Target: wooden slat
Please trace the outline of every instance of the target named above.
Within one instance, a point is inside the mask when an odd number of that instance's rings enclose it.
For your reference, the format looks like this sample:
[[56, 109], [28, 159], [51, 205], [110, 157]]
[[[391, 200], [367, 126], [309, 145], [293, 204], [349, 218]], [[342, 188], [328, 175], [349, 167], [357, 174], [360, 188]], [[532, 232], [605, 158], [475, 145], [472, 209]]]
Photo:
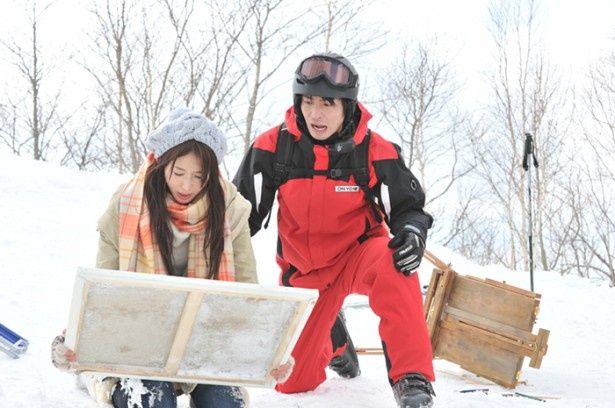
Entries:
[[[173, 376], [167, 376], [163, 374], [157, 374], [149, 367], [123, 366], [114, 366], [107, 368], [97, 364], [83, 364], [79, 367], [81, 372], [110, 377], [145, 378], [152, 380], [171, 382], [178, 382], [178, 378]], [[180, 378], [181, 382], [214, 384], [227, 385], [231, 384], [235, 385], [239, 384], [244, 386], [253, 387], [263, 387], [262, 381], [258, 379], [254, 380], [236, 377], [228, 377], [221, 381], [220, 377], [208, 376], [199, 376], [185, 375]]]
[[483, 280], [484, 282], [507, 290], [513, 292], [535, 299], [535, 298], [540, 299], [541, 295], [537, 293], [533, 292], [520, 288], [498, 281], [487, 278]]
[[429, 320], [430, 305], [432, 305], [434, 296], [437, 288], [437, 284], [440, 277], [441, 277], [441, 273], [438, 269], [434, 269], [432, 273], [430, 281], [425, 297], [424, 303], [424, 307], [425, 319]]
[[[85, 282], [79, 275], [76, 275], [73, 291], [74, 295], [71, 301], [69, 320], [65, 337], [65, 345], [77, 353], [79, 352], [79, 343], [80, 338], [79, 334], [82, 326], [85, 312], [84, 307], [87, 301], [88, 291], [90, 284]], [[70, 330], [70, 328], [74, 328], [74, 330]]]
[[531, 331], [534, 323], [535, 307], [534, 300], [525, 296], [498, 288], [483, 282], [463, 276], [458, 276], [455, 280], [455, 284], [448, 298], [448, 304], [453, 307], [475, 314], [481, 315], [488, 319], [515, 327], [522, 330]]
[[189, 292], [185, 302], [181, 317], [179, 321], [177, 330], [172, 344], [164, 371], [164, 375], [171, 376], [176, 376], [186, 350], [186, 346], [190, 338], [192, 331], [198, 312], [204, 297], [204, 292]]
[[132, 365], [128, 365], [97, 363], [80, 363], [77, 368], [79, 372], [86, 372], [90, 371], [98, 373], [105, 373], [110, 375], [108, 376], [123, 377], [148, 377], [163, 376], [163, 369], [158, 369], [147, 366], [148, 367], [141, 367]]
[[427, 324], [428, 332], [430, 339], [434, 339], [435, 332], [439, 318], [439, 314], [441, 311], [439, 304], [444, 299], [438, 299], [438, 304], [437, 306], [436, 304], [435, 294], [438, 293], [438, 285], [441, 278], [442, 280], [443, 273], [437, 269], [434, 269], [433, 271], [429, 289], [430, 293], [426, 297], [424, 305], [424, 311]]
[[538, 334], [536, 337], [535, 352], [531, 357], [530, 364], [529, 362], [530, 367], [539, 369], [541, 365], [542, 359], [546, 353], [548, 348], [547, 344], [550, 332], [549, 330], [539, 329]]
[[442, 322], [439, 332], [438, 347], [433, 354], [438, 357], [446, 359], [460, 365], [464, 369], [508, 388], [514, 388], [517, 384], [519, 373], [523, 362], [523, 358], [510, 351], [501, 348], [491, 343], [488, 336], [482, 336], [478, 333], [470, 335], [459, 326], [448, 324]]
[[486, 318], [472, 313], [449, 306], [445, 306], [444, 312], [468, 324], [470, 324], [482, 329], [496, 333], [502, 336], [510, 338], [512, 340], [521, 341], [529, 344], [534, 342], [535, 336], [529, 332], [498, 322]]
[[433, 298], [432, 304], [428, 306], [429, 310], [429, 317], [427, 322], [428, 330], [432, 343], [432, 347], [435, 348], [437, 344], [437, 338], [438, 322], [440, 321], [443, 310], [454, 283], [456, 274], [452, 271], [443, 271], [438, 280], [436, 291]]
[[463, 331], [465, 336], [472, 338], [477, 337], [493, 345], [516, 354], [522, 357], [524, 356], [531, 357], [535, 349], [533, 340], [531, 343], [525, 343], [521, 341], [516, 341], [508, 337], [489, 331], [482, 329], [460, 321], [447, 316], [447, 320], [440, 321], [441, 326], [460, 331]]
[[[298, 328], [300, 327], [304, 327], [316, 302], [315, 298], [313, 301], [300, 304], [295, 311], [293, 318], [286, 328], [286, 332], [273, 358], [269, 371], [287, 362], [292, 351], [291, 344], [295, 344], [301, 332]], [[268, 374], [271, 386], [275, 385], [275, 380]]]
[[451, 269], [449, 263], [448, 265], [441, 260], [434, 254], [428, 250], [424, 250], [424, 256], [422, 256], [430, 262], [430, 263], [443, 272]]

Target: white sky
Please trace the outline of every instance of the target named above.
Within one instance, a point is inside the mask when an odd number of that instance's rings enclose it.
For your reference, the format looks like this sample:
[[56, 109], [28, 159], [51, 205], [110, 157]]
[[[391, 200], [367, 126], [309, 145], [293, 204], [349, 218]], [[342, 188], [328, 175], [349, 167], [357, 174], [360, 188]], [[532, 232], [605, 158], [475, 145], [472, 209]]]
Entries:
[[[490, 0], [381, 0], [371, 16], [375, 23], [380, 22], [403, 41], [412, 42], [417, 41], [428, 42], [436, 40], [436, 48], [446, 60], [452, 61], [454, 69], [466, 86], [466, 98], [471, 96], [467, 94], [471, 91], [477, 94], [484, 92], [483, 75], [493, 62], [493, 43], [488, 27], [490, 23], [489, 10]], [[564, 81], [584, 77], [588, 67], [601, 57], [615, 51], [615, 0], [537, 0], [539, 5], [535, 39], [539, 41], [546, 55]], [[385, 57], [374, 57], [369, 65], [386, 65], [399, 46], [396, 41], [387, 47]]]
[[[465, 61], [462, 65], [470, 68], [479, 66], [485, 51], [489, 48], [490, 38], [487, 28], [489, 0], [379, 0], [370, 11], [371, 20], [403, 38], [408, 38], [428, 40], [437, 37], [439, 46], [455, 55], [457, 59]], [[615, 0], [540, 0], [540, 25], [548, 54], [560, 65], [580, 66], [586, 60], [594, 58], [601, 53], [615, 33]], [[39, 0], [39, 3], [52, 3], [42, 20], [43, 43], [52, 42], [57, 46], [69, 43], [73, 44], [80, 39], [85, 39], [91, 17], [88, 12], [89, 6], [97, 0]], [[24, 18], [24, 7], [32, 0], [0, 0], [0, 34], [3, 40], [19, 37], [27, 28], [27, 22]], [[4, 59], [5, 51], [0, 49], [0, 58]]]
[[[403, 41], [412, 45], [416, 40], [429, 41], [437, 40], [437, 49], [447, 60], [452, 60], [452, 67], [465, 87], [464, 100], [481, 99], [487, 95], [483, 75], [493, 60], [491, 54], [492, 40], [488, 30], [490, 0], [381, 0], [375, 2], [366, 18], [375, 27], [382, 26], [390, 31], [392, 37], [381, 51], [361, 61], [352, 61], [361, 73], [364, 90], [375, 82], [374, 70], [386, 66]], [[609, 50], [615, 50], [615, 43], [612, 39], [615, 35], [615, 0], [539, 0], [539, 36], [544, 46], [545, 52], [564, 80], [584, 75], [586, 67]], [[88, 29], [93, 26], [93, 18], [88, 11], [97, 0], [39, 0], [39, 4], [52, 2], [40, 23], [41, 42], [46, 52], [51, 53], [56, 68], [65, 64], [65, 47], [78, 54], [88, 48]], [[28, 32], [24, 9], [31, 0], [0, 0], [0, 37], [6, 41], [20, 38]], [[70, 85], [79, 86], [72, 93], [83, 94], [83, 87], [94, 86], [90, 76], [82, 70], [63, 79], [70, 93]], [[7, 51], [0, 45], [0, 86], [10, 88], [14, 72], [7, 63]], [[280, 107], [271, 106], [271, 111], [280, 112], [290, 103], [290, 93], [288, 98], [281, 98]], [[283, 82], [285, 78], [282, 72], [275, 82]], [[266, 112], [261, 112], [262, 119], [269, 121]]]
[[[480, 62], [480, 57], [488, 49], [491, 38], [487, 28], [489, 21], [489, 0], [383, 0], [378, 2], [379, 19], [394, 32], [404, 33], [410, 37], [426, 40], [437, 36], [439, 44], [464, 60]], [[597, 56], [615, 34], [615, 0], [537, 0], [540, 34], [545, 43], [547, 53], [559, 64], [579, 65], [583, 61]]]

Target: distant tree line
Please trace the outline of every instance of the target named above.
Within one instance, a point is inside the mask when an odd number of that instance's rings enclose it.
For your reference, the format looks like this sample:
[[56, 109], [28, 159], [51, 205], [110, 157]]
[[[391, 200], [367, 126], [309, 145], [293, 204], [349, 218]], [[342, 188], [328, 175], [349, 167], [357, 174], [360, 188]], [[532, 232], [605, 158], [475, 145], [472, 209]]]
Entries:
[[[400, 142], [405, 160], [427, 191], [428, 208], [436, 220], [431, 239], [482, 264], [498, 263], [513, 269], [526, 269], [529, 261], [527, 179], [522, 164], [524, 133], [534, 135], [540, 165], [532, 177], [534, 256], [536, 268], [605, 279], [615, 285], [615, 124], [615, 52], [590, 69], [582, 90], [569, 88], [544, 53], [536, 33], [538, 3], [534, 1], [511, 2], [495, 0], [490, 5], [490, 26], [495, 54], [492, 60], [485, 62], [485, 83], [491, 87], [491, 97], [481, 107], [470, 109], [462, 102], [466, 90], [450, 62], [438, 53], [436, 42], [400, 42], [398, 54], [362, 93], [388, 136]], [[240, 157], [260, 131], [280, 120], [280, 112], [270, 112], [271, 100], [282, 85], [286, 88], [296, 63], [309, 51], [335, 50], [355, 61], [381, 47], [390, 36], [383, 27], [368, 26], [362, 22], [370, 0], [325, 0], [300, 6], [289, 0], [169, 0], [146, 2], [111, 0], [94, 2], [91, 12], [95, 25], [90, 31], [87, 49], [66, 58], [89, 75], [93, 90], [78, 108], [65, 108], [62, 88], [54, 78], [63, 70], [62, 62], [46, 60], [40, 42], [40, 24], [50, 6], [39, 0], [30, 0], [26, 9], [29, 36], [0, 42], [17, 75], [9, 83], [17, 91], [0, 93], [0, 148], [21, 155], [86, 170], [116, 169], [122, 172], [135, 172], [145, 154], [144, 137], [159, 124], [170, 109], [184, 104], [199, 110], [226, 131], [231, 143], [231, 155]]]

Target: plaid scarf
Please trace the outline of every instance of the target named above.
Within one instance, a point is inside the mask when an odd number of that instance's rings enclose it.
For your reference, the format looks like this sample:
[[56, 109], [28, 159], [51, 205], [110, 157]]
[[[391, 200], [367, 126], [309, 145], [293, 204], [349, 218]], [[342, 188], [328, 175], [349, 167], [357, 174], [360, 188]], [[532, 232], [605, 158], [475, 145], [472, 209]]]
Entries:
[[[147, 169], [154, 161], [153, 155], [148, 155], [147, 159], [125, 188], [120, 197], [119, 222], [119, 260], [120, 270], [162, 274], [167, 274], [161, 254], [151, 230], [149, 212], [144, 198], [144, 182]], [[201, 199], [189, 205], [184, 205], [177, 203], [171, 199], [167, 199], [167, 206], [172, 222], [179, 230], [191, 233], [189, 239], [188, 264], [185, 276], [195, 278], [206, 278], [209, 268], [209, 250], [205, 255], [203, 248], [205, 237], [204, 231], [207, 227], [204, 217], [207, 209], [206, 199]], [[235, 276], [233, 252], [231, 234], [228, 219], [224, 219], [224, 247], [221, 257], [217, 280], [235, 281]]]

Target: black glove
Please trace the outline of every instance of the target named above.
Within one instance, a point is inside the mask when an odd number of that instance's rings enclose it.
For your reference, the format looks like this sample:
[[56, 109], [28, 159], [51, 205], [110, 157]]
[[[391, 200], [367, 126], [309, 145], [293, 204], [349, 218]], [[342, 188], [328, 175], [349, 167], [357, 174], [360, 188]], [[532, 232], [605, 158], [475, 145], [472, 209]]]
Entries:
[[417, 228], [411, 225], [405, 225], [390, 241], [388, 245], [389, 248], [396, 248], [393, 254], [393, 259], [396, 269], [406, 276], [408, 276], [418, 268], [424, 253], [425, 245], [424, 241], [419, 234], [421, 233]]

